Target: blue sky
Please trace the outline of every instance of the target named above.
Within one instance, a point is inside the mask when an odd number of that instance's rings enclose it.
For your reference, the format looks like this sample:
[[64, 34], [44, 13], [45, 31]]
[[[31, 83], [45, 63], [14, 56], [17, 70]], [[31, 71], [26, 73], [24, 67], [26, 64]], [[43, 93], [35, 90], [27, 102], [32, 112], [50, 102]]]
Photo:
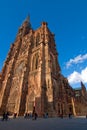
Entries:
[[83, 81], [87, 88], [87, 0], [14, 0], [16, 1], [8, 0], [9, 1], [4, 0], [0, 2], [0, 45], [1, 43], [0, 50], [0, 69], [1, 71], [4, 62], [8, 53], [11, 43], [13, 43], [15, 39], [18, 29], [21, 25], [24, 20], [27, 16], [29, 13], [32, 26], [33, 29], [37, 29], [40, 25], [42, 21], [44, 21], [48, 22], [48, 26], [53, 33], [55, 33], [55, 37], [57, 50], [59, 53], [59, 57], [58, 57], [61, 68], [61, 71], [64, 76], [67, 77], [72, 87], [79, 87], [80, 85], [80, 81]]

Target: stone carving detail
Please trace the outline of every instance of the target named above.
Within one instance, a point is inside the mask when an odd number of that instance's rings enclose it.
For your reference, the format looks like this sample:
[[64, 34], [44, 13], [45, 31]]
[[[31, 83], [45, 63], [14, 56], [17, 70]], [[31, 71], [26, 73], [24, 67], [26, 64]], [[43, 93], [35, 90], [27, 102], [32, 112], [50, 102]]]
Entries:
[[[17, 102], [18, 95], [20, 94], [20, 87], [19, 89], [20, 82], [19, 77], [17, 80], [17, 78], [13, 80], [12, 85], [9, 96], [8, 100], [7, 109], [9, 111], [14, 112], [15, 106]], [[10, 104], [11, 106], [9, 109]]]
[[36, 75], [31, 75], [31, 77], [29, 79], [30, 86], [29, 84], [30, 87], [28, 88], [30, 89], [29, 92], [29, 94], [32, 90], [34, 93], [35, 98], [37, 96], [39, 96], [41, 90], [40, 89], [42, 88], [39, 88], [39, 79], [40, 81], [39, 76], [38, 74], [34, 74]]
[[21, 61], [15, 69], [15, 74], [19, 75], [20, 77], [21, 75], [25, 69], [25, 64], [23, 60], [22, 63]]

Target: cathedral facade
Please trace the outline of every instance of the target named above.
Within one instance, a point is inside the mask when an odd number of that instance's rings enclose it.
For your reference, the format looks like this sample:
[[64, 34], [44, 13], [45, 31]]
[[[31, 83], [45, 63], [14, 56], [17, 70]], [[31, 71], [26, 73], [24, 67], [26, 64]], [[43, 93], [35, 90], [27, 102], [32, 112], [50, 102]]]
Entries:
[[41, 26], [36, 30], [33, 30], [31, 26], [29, 17], [28, 17], [19, 29], [16, 38], [15, 42], [11, 45], [10, 50], [7, 57], [1, 72], [0, 75], [0, 114], [1, 114], [5, 111], [7, 111], [11, 113], [17, 113], [17, 115], [24, 115], [24, 113], [28, 113], [33, 112], [34, 109], [40, 117], [41, 116], [45, 113], [48, 113], [50, 117], [51, 116], [57, 116], [62, 115], [60, 114], [66, 115], [71, 112], [75, 115], [76, 115], [75, 102], [75, 92], [69, 84], [67, 79], [61, 74], [61, 70], [58, 61], [58, 54], [56, 49], [56, 45], [55, 41], [54, 34], [50, 31], [46, 22], [42, 22]]

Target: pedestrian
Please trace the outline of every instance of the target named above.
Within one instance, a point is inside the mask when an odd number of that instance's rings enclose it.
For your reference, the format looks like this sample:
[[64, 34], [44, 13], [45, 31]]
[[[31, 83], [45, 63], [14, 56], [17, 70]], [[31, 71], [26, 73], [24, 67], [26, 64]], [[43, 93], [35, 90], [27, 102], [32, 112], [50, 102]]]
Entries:
[[2, 116], [2, 121], [4, 121], [6, 116], [5, 115], [5, 111]]
[[72, 117], [72, 114], [70, 112], [69, 114], [69, 119], [73, 118]]
[[13, 119], [14, 117], [14, 120], [17, 116], [17, 113], [14, 113]]
[[48, 111], [46, 114], [46, 118], [48, 118]]
[[2, 121], [6, 120], [7, 122], [9, 114], [8, 112], [4, 112], [2, 116], [3, 116], [2, 119]]
[[7, 122], [9, 114], [7, 111], [5, 114], [5, 119]]
[[36, 117], [34, 119], [36, 120], [38, 115], [37, 115], [36, 111], [34, 116]]
[[86, 120], [87, 118], [87, 113], [86, 115]]
[[27, 111], [24, 115], [24, 118], [27, 119], [28, 118], [28, 114]]

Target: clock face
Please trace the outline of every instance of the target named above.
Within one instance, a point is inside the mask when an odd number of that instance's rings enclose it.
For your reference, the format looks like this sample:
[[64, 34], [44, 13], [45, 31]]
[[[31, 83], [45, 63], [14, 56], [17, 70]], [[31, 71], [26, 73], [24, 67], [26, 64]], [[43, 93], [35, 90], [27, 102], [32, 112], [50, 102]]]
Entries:
[[23, 61], [16, 67], [15, 72], [17, 74], [22, 74], [25, 69], [25, 63]]

